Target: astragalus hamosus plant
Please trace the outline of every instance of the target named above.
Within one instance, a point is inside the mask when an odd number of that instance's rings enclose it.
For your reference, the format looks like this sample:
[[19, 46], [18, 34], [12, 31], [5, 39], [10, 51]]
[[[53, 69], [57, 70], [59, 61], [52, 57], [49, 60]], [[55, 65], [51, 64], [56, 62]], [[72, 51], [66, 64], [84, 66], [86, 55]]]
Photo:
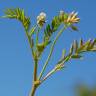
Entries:
[[[83, 52], [96, 51], [96, 39], [94, 40], [89, 40], [86, 42], [85, 42], [81, 39], [78, 43], [75, 39], [71, 46], [70, 51], [66, 54], [65, 55], [65, 50], [62, 51], [62, 58], [61, 56], [59, 61], [57, 61], [57, 62], [53, 69], [48, 73], [45, 76], [43, 75], [47, 66], [52, 55], [52, 53], [54, 49], [54, 47], [57, 41], [62, 34], [67, 28], [71, 28], [72, 30], [76, 31], [78, 30], [76, 26], [76, 24], [81, 20], [76, 16], [79, 15], [75, 12], [67, 13], [63, 11], [59, 11], [61, 12], [56, 16], [54, 16], [50, 23], [51, 24], [46, 24], [48, 23], [46, 19], [46, 13], [42, 12], [37, 16], [37, 20], [36, 25], [35, 25], [32, 27], [29, 17], [25, 16], [25, 13], [23, 9], [18, 8], [14, 9], [7, 9], [5, 12], [5, 16], [2, 17], [4, 18], [15, 19], [21, 22], [25, 30], [26, 36], [28, 40], [28, 42], [30, 46], [31, 51], [34, 62], [34, 68], [33, 79], [33, 83], [31, 92], [29, 96], [34, 96], [37, 88], [49, 77], [58, 71], [60, 71], [63, 67], [64, 69], [65, 63], [71, 59], [79, 59], [83, 56], [82, 55]], [[38, 70], [38, 62], [41, 58], [43, 54], [42, 54], [47, 46], [50, 46], [50, 51], [45, 63], [39, 75], [37, 74]], [[40, 41], [39, 40], [39, 33], [43, 35], [42, 42]], [[57, 32], [57, 36], [54, 39], [54, 40], [51, 38], [54, 33]], [[44, 28], [44, 32], [40, 32], [42, 28], [43, 30]], [[36, 36], [33, 36], [34, 35]]]

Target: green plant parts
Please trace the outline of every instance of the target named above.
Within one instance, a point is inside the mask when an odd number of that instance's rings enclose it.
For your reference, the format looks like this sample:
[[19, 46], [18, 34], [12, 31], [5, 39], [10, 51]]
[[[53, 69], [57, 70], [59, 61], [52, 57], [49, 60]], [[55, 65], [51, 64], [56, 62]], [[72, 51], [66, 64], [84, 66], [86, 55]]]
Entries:
[[[75, 12], [74, 11], [70, 13], [65, 12], [61, 10], [59, 14], [58, 15], [53, 17], [50, 24], [46, 22], [46, 13], [42, 12], [37, 16], [37, 21], [35, 25], [32, 25], [29, 17], [25, 15], [24, 9], [16, 8], [12, 9], [6, 9], [5, 12], [5, 16], [2, 16], [2, 18], [4, 18], [15, 19], [21, 22], [25, 30], [26, 36], [28, 40], [28, 42], [30, 46], [31, 51], [34, 62], [34, 68], [33, 79], [33, 83], [31, 91], [32, 92], [28, 95], [31, 96], [35, 96], [36, 89], [48, 78], [52, 75], [58, 71], [63, 70], [61, 69], [65, 68], [65, 63], [72, 59], [79, 59], [83, 57], [82, 54], [82, 53], [87, 52], [92, 52], [96, 51], [96, 39], [92, 40], [88, 40], [87, 42], [84, 42], [82, 38], [78, 43], [77, 40], [74, 40], [74, 41], [70, 48], [69, 52], [66, 55], [66, 52], [65, 48], [62, 52], [62, 55], [59, 61], [58, 60], [55, 66], [54, 66], [52, 70], [50, 70], [44, 77], [44, 72], [45, 72], [48, 65], [51, 57], [54, 50], [55, 45], [59, 38], [66, 29], [70, 28], [74, 31], [78, 31], [78, 27], [77, 29], [76, 25], [80, 20], [77, 15], [79, 14]], [[40, 73], [38, 74], [37, 75], [39, 67], [38, 65], [39, 61], [43, 54], [45, 49], [48, 47], [46, 46], [50, 46], [50, 51], [45, 63]], [[39, 37], [39, 33], [42, 34], [43, 34], [42, 41], [41, 41]], [[51, 38], [54, 33], [56, 33], [57, 34], [55, 38]], [[42, 30], [40, 29], [44, 29], [43, 32], [41, 32]], [[64, 26], [61, 26], [62, 25]], [[34, 35], [36, 36], [33, 36]]]
[[96, 96], [96, 86], [92, 88], [89, 88], [91, 87], [84, 85], [86, 84], [80, 84], [82, 85], [78, 85], [77, 84], [76, 89], [77, 96]]

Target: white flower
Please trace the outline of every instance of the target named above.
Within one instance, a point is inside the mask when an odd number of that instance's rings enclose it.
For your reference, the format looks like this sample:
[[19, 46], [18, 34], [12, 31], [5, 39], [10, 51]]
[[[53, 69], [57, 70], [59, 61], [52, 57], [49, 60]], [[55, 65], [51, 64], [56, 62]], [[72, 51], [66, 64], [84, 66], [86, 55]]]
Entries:
[[46, 14], [43, 12], [42, 11], [39, 15], [38, 17], [37, 15], [37, 24], [42, 27], [45, 22], [46, 18]]

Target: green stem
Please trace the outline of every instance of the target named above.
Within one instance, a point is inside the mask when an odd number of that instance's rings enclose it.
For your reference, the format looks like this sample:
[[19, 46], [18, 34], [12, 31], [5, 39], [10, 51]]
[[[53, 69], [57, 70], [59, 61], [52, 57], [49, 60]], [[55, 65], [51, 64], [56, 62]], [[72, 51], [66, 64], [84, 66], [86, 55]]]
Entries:
[[[34, 81], [38, 80], [37, 79], [37, 72], [38, 64], [38, 60], [37, 51], [36, 54], [36, 58], [34, 58], [34, 63], [35, 61], [34, 66]], [[36, 33], [36, 48], [38, 44], [38, 41], [39, 29], [38, 30]]]
[[[38, 63], [38, 59], [33, 60], [35, 61], [34, 65], [34, 69], [33, 80], [33, 84], [31, 92], [29, 96], [34, 96], [35, 95], [36, 87], [34, 83], [35, 80], [36, 82], [37, 76], [37, 71]], [[33, 58], [34, 58], [34, 52], [32, 47], [31, 44], [28, 32], [26, 30], [26, 35], [30, 46]]]
[[34, 84], [31, 91], [31, 92], [29, 96], [35, 96], [35, 93], [37, 88]]
[[39, 76], [39, 80], [40, 80], [47, 66], [53, 52], [54, 47], [56, 43], [56, 42], [63, 32], [67, 27], [68, 26], [64, 26], [59, 32], [56, 37], [55, 40], [54, 40], [50, 50], [50, 52], [46, 61], [41, 72]]
[[[38, 65], [38, 61], [37, 52], [36, 54], [36, 58], [34, 58], [34, 67], [33, 80], [33, 84], [30, 96], [34, 96], [35, 94], [36, 88], [37, 90], [37, 85], [34, 84], [34, 83], [37, 79], [37, 73]], [[38, 41], [39, 29], [38, 30], [36, 33], [36, 46], [37, 48]]]
[[34, 66], [34, 81], [38, 80], [37, 79], [37, 72], [38, 64], [38, 60], [36, 58]]
[[38, 60], [36, 59], [34, 63], [34, 67], [33, 80], [33, 84], [32, 89], [30, 95], [30, 96], [34, 96], [35, 92], [37, 88], [37, 84], [36, 86], [34, 82], [37, 80], [37, 72], [38, 64]]
[[54, 73], [55, 73], [55, 69], [53, 69], [42, 79], [41, 83], [42, 83], [49, 77]]
[[38, 37], [40, 29], [38, 29], [38, 31], [36, 33], [36, 46], [37, 48], [38, 41]]
[[34, 54], [33, 49], [31, 44], [28, 32], [26, 30], [26, 34], [28, 41], [31, 51], [33, 57]]

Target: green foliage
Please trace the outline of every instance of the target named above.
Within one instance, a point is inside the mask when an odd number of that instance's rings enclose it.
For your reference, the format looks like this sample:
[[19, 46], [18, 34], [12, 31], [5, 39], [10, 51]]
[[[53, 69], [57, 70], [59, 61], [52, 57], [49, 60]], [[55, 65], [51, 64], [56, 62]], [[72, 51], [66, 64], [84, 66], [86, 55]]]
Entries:
[[51, 37], [53, 34], [53, 33], [57, 31], [59, 27], [62, 23], [59, 17], [60, 16], [55, 16], [52, 20], [51, 24], [46, 25], [46, 28], [44, 30], [44, 34], [43, 41], [46, 45], [46, 46], [50, 44], [51, 42]]
[[50, 25], [48, 24], [44, 30], [44, 42], [45, 42], [47, 41], [45, 40], [50, 41], [50, 39], [53, 34], [53, 33], [57, 31], [60, 25], [60, 22], [58, 16], [55, 16], [52, 21]]
[[96, 88], [90, 88], [86, 86], [82, 85], [81, 86], [80, 85], [78, 89], [77, 87], [78, 91], [77, 89], [78, 93], [78, 96], [96, 96]]
[[70, 50], [69, 54], [65, 56], [65, 52], [63, 58], [61, 58], [61, 60], [56, 64], [60, 64], [63, 63], [63, 64], [71, 59], [78, 59], [82, 58], [81, 52], [82, 53], [87, 52], [91, 52], [96, 51], [96, 40], [95, 38], [92, 42], [92, 40], [88, 40], [88, 41], [84, 43], [82, 39], [81, 39], [78, 45], [78, 42], [76, 40], [74, 41], [70, 49]]
[[40, 52], [40, 53], [44, 50], [45, 46], [44, 41], [43, 43], [39, 43], [37, 46], [38, 52]]
[[[54, 49], [54, 47], [59, 37], [60, 37], [64, 30], [70, 27], [73, 31], [78, 31], [78, 29], [74, 24], [79, 22], [80, 18], [77, 17], [77, 13], [73, 12], [69, 14], [62, 11], [60, 11], [60, 14], [54, 17], [51, 22], [50, 24], [46, 24], [45, 28], [44, 29], [43, 39], [42, 43], [39, 43], [39, 34], [41, 30], [41, 29], [46, 22], [46, 14], [44, 12], [40, 13], [40, 14], [37, 19], [37, 24], [31, 28], [30, 27], [31, 24], [30, 19], [29, 17], [25, 16], [25, 14], [24, 10], [19, 8], [14, 8], [16, 9], [9, 9], [5, 10], [5, 16], [2, 17], [6, 18], [19, 20], [22, 24], [24, 26], [28, 41], [31, 49], [34, 62], [34, 71], [33, 78], [34, 76], [33, 83], [33, 87], [32, 91], [31, 96], [34, 96], [35, 91], [38, 86], [52, 74], [64, 68], [65, 66], [63, 65], [71, 59], [78, 59], [82, 58], [82, 54], [81, 53], [87, 52], [91, 52], [96, 51], [96, 39], [92, 40], [88, 40], [88, 41], [84, 43], [85, 42], [81, 39], [78, 43], [76, 39], [71, 46], [69, 51], [67, 55], [65, 50], [63, 50], [62, 55], [62, 56], [58, 62], [57, 63], [53, 70], [51, 70], [43, 79], [42, 76], [50, 59], [52, 55], [52, 53]], [[39, 58], [44, 51], [44, 50], [51, 42], [53, 42], [52, 43], [48, 57], [41, 71], [39, 76], [37, 76], [38, 64], [38, 62]], [[61, 29], [60, 30], [57, 34], [56, 38], [52, 41], [51, 38], [53, 34], [59, 30], [59, 28]], [[36, 38], [36, 40], [33, 36], [32, 38], [33, 34], [35, 34]], [[61, 28], [60, 27], [60, 25], [63, 25], [63, 28]], [[86, 95], [81, 95], [84, 96], [88, 96]]]
[[37, 26], [33, 26], [35, 27], [32, 27], [29, 33], [30, 37], [31, 36], [35, 33]]
[[72, 25], [70, 26], [73, 31], [78, 31], [78, 28], [76, 26]]
[[30, 44], [30, 45], [31, 50], [34, 46], [34, 42], [32, 37], [27, 33], [28, 40]]
[[[55, 16], [52, 20], [51, 24], [48, 24], [44, 30], [44, 42], [47, 38], [47, 40], [51, 40], [50, 39], [54, 32], [56, 32], [61, 24], [62, 24], [61, 18], [59, 16]], [[63, 22], [64, 24], [64, 21]]]
[[61, 24], [64, 24], [65, 26], [69, 26], [72, 30], [77, 31], [78, 31], [78, 28], [72, 23], [67, 22], [68, 16], [70, 14], [66, 13], [61, 13], [63, 14], [59, 14], [58, 16], [55, 16], [52, 20], [51, 24], [48, 24], [44, 30], [44, 39], [43, 37], [44, 41], [44, 42], [49, 41], [50, 41], [50, 39], [53, 34], [53, 33], [57, 31]]
[[27, 30], [28, 30], [30, 26], [30, 18], [25, 16], [25, 13], [23, 9], [17, 8], [15, 9], [6, 9], [5, 12], [5, 16], [2, 16], [5, 18], [16, 19], [20, 21], [23, 25], [26, 31]]
[[51, 37], [53, 34], [53, 33], [57, 31], [60, 25], [60, 22], [58, 16], [55, 16], [52, 21], [51, 24], [46, 25], [46, 28], [44, 30], [43, 42], [40, 44], [38, 44], [37, 48], [40, 55], [42, 52], [43, 52], [47, 45], [49, 45], [51, 42]]

